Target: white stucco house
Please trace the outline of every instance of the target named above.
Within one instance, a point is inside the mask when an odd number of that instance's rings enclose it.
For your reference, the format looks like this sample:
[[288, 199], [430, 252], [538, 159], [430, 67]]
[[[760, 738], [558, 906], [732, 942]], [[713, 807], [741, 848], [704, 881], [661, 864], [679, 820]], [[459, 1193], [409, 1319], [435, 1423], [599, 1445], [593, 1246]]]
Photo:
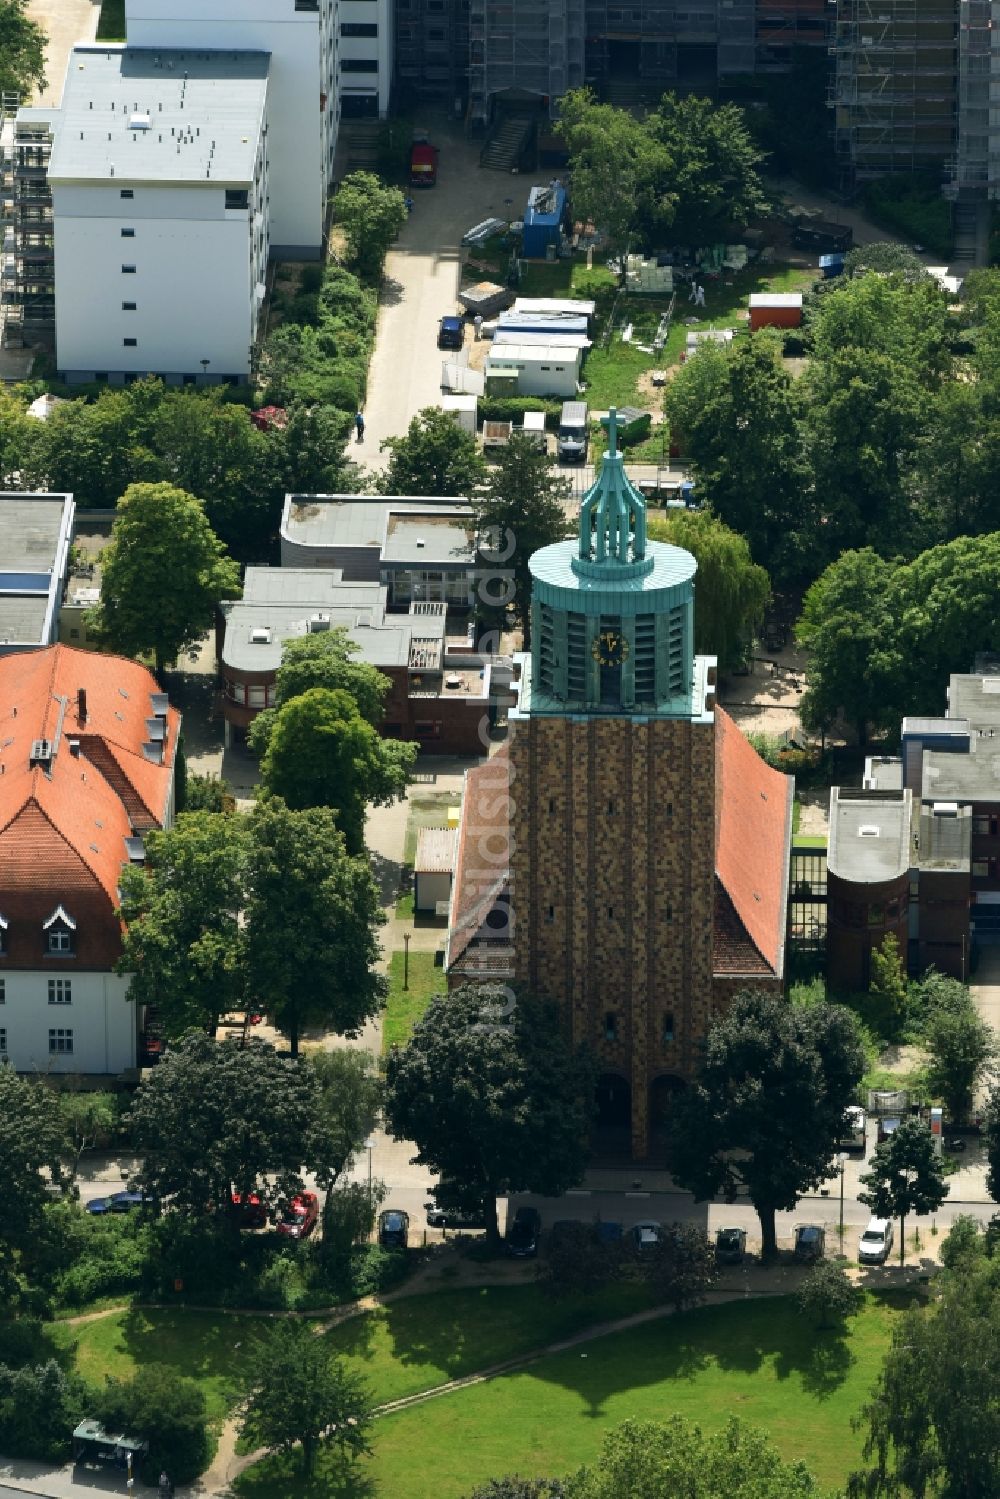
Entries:
[[146, 668], [132, 661], [58, 646], [0, 658], [0, 1058], [20, 1072], [70, 1072], [92, 1077], [131, 1076], [144, 1059], [152, 1017], [128, 1000], [129, 977], [114, 972], [121, 950], [118, 886], [122, 867], [143, 860], [143, 836], [152, 829], [170, 826], [174, 812], [174, 775], [181, 720]]

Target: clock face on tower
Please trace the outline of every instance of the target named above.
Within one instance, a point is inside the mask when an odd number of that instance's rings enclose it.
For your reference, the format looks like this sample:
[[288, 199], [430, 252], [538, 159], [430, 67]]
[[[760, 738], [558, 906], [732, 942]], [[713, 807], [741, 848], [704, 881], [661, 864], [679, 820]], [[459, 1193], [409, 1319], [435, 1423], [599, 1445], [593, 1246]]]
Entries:
[[619, 631], [607, 629], [600, 632], [594, 640], [591, 648], [594, 660], [603, 667], [620, 666], [629, 654], [629, 643]]

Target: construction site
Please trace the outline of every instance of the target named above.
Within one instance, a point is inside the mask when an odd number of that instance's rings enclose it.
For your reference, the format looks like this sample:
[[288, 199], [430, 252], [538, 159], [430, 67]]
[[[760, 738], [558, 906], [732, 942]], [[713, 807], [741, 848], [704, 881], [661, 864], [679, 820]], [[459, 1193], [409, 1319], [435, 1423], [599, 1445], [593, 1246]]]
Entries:
[[22, 111], [22, 118], [15, 120], [16, 100], [5, 101], [0, 130], [0, 162], [2, 169], [3, 276], [2, 343], [7, 348], [23, 348], [52, 338], [54, 330], [54, 262], [52, 200], [47, 178], [52, 139], [50, 123], [45, 111]]

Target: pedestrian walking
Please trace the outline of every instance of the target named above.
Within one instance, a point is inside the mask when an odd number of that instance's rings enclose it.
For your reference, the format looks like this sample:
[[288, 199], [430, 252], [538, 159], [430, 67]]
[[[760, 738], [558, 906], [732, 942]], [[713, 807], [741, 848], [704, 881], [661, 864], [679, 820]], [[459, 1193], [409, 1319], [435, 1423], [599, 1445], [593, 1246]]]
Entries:
[[689, 296], [688, 302], [697, 303], [698, 284], [693, 276], [690, 283]]
[[476, 341], [480, 341], [483, 322], [482, 314], [477, 313], [474, 318], [474, 328]]
[[696, 294], [695, 303], [696, 307], [705, 307], [705, 290], [703, 285], [699, 285], [695, 288]]
[[356, 439], [358, 443], [364, 442], [365, 420], [363, 415], [359, 410], [355, 417]]

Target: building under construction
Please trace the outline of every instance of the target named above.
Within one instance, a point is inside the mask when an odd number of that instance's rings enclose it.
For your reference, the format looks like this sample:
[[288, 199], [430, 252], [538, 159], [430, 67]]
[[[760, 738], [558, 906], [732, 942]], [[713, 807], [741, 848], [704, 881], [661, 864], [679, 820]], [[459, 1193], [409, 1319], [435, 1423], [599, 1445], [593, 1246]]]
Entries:
[[45, 110], [22, 110], [17, 120], [6, 118], [3, 131], [3, 328], [5, 345], [16, 348], [42, 340], [54, 334], [54, 265], [52, 201], [47, 178], [52, 142], [51, 120]]

